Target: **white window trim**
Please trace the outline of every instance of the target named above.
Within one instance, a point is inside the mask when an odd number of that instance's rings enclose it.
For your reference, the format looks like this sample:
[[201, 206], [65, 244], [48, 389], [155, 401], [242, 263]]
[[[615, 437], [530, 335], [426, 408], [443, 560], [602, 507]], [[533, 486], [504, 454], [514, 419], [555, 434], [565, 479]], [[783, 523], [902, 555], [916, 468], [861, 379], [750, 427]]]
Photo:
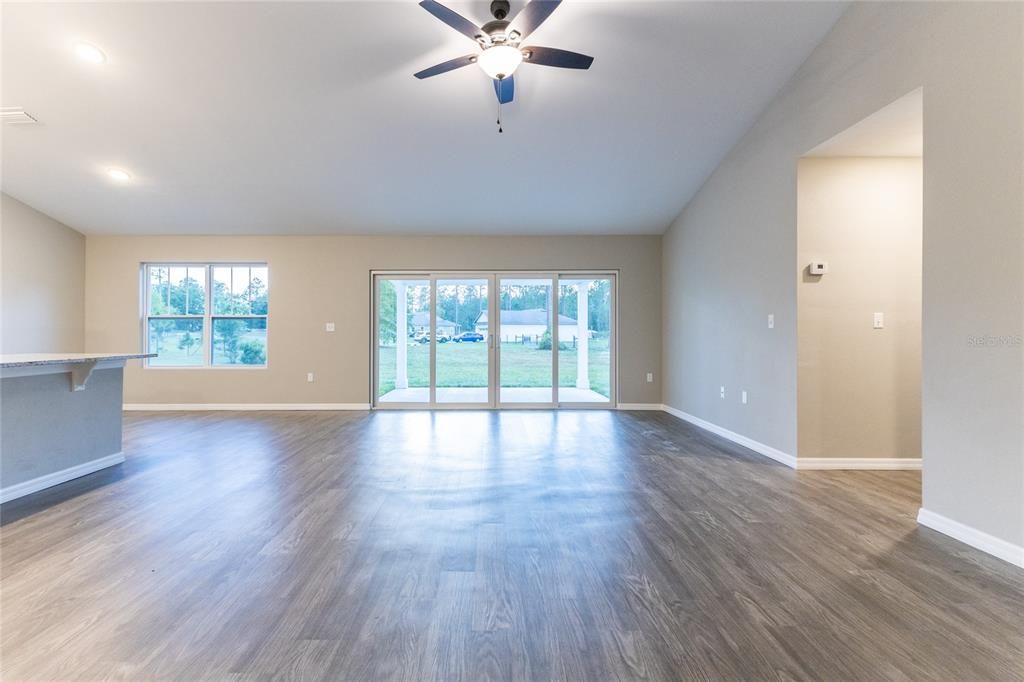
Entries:
[[[269, 264], [265, 262], [227, 262], [213, 261], [191, 262], [169, 261], [154, 261], [141, 263], [140, 275], [142, 287], [141, 298], [142, 303], [140, 323], [143, 353], [149, 353], [149, 320], [154, 319], [201, 319], [203, 338], [203, 363], [199, 365], [182, 365], [178, 366], [152, 365], [147, 357], [143, 363], [144, 369], [159, 370], [240, 370], [247, 371], [268, 369], [270, 360], [269, 345], [270, 316], [269, 311], [269, 282], [268, 286], [268, 314], [228, 315], [213, 315], [213, 267], [261, 267], [267, 269], [269, 281]], [[150, 315], [150, 269], [162, 267], [204, 268], [204, 315]], [[267, 332], [267, 338], [264, 345], [266, 360], [262, 365], [226, 364], [216, 364], [212, 362], [214, 337], [213, 330], [213, 321], [219, 319], [260, 319], [264, 319]]]

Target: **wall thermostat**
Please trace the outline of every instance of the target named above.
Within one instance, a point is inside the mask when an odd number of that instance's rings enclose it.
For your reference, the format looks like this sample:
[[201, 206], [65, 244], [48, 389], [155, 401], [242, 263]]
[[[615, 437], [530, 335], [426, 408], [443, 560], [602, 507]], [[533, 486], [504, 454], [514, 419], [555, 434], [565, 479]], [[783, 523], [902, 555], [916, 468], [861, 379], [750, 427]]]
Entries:
[[814, 261], [809, 264], [808, 269], [809, 274], [814, 275], [822, 275], [828, 272], [828, 263], [823, 261]]

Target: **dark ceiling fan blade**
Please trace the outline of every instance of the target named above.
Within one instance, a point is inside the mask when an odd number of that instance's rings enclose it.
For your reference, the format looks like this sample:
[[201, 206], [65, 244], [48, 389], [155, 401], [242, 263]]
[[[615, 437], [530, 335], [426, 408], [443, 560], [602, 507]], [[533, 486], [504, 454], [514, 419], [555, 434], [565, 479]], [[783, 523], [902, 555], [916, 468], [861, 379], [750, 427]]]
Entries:
[[515, 17], [507, 28], [507, 35], [518, 34], [512, 41], [519, 41], [524, 39], [541, 25], [560, 4], [562, 0], [532, 0]]
[[531, 46], [522, 48], [525, 63], [529, 63], [547, 66], [576, 69], [589, 69], [594, 59], [593, 57], [569, 51], [547, 47]]
[[476, 62], [477, 55], [472, 54], [459, 57], [430, 67], [414, 74], [417, 79], [423, 79], [463, 67]]
[[495, 79], [493, 81], [495, 92], [498, 99], [499, 103], [506, 104], [512, 102], [514, 95], [514, 79], [511, 75], [501, 80]]
[[421, 0], [420, 5], [422, 7], [434, 16], [457, 31], [476, 41], [481, 37], [485, 36], [484, 32], [477, 26], [454, 11], [448, 8], [435, 0]]

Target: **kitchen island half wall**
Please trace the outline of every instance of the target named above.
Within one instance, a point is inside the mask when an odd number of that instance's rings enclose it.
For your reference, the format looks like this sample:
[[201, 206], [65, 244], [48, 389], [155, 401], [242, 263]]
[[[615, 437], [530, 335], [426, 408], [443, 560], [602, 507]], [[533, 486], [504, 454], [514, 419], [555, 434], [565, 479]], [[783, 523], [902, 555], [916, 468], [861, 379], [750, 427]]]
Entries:
[[126, 361], [146, 357], [142, 354], [47, 353], [39, 354], [0, 355], [0, 502], [6, 502], [123, 462], [122, 440], [123, 372]]

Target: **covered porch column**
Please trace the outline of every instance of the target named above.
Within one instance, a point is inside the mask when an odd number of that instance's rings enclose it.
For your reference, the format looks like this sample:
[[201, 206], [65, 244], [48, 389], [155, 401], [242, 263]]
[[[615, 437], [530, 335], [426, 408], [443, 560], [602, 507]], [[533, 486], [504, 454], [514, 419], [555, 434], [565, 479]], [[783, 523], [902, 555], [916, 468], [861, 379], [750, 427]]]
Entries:
[[576, 388], [590, 390], [588, 349], [589, 341], [588, 319], [589, 315], [589, 289], [590, 281], [577, 281], [577, 373]]
[[396, 297], [396, 363], [395, 386], [396, 390], [408, 389], [407, 364], [408, 336], [407, 329], [408, 323], [407, 314], [407, 283], [403, 280], [395, 281]]

